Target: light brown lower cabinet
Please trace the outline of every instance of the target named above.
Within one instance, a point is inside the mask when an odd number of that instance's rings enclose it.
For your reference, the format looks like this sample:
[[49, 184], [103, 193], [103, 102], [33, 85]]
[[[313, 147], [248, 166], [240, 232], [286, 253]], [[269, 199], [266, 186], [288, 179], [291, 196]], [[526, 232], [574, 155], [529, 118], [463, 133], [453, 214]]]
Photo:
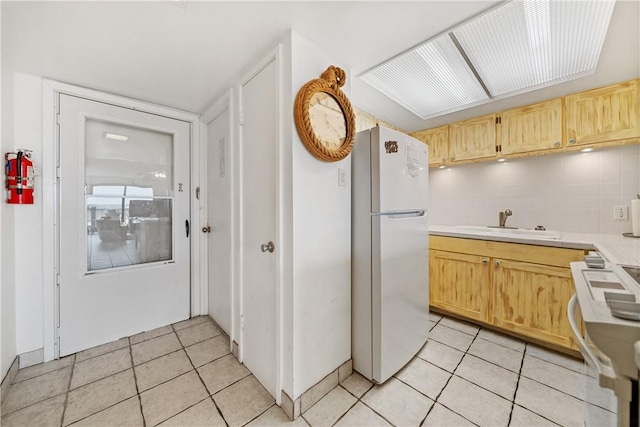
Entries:
[[476, 255], [446, 252], [430, 250], [430, 281], [431, 285], [429, 291], [431, 305], [468, 318], [485, 322], [489, 322], [489, 313], [490, 289], [487, 285], [490, 281], [490, 267], [488, 258]]
[[495, 268], [493, 280], [494, 292], [494, 307], [492, 324], [501, 328], [564, 347], [577, 349], [573, 340], [567, 315], [567, 307], [569, 300], [575, 291], [570, 269], [514, 261], [495, 259], [494, 264]]
[[570, 262], [583, 260], [584, 250], [547, 247], [437, 236], [430, 236], [430, 305], [442, 311], [482, 323], [554, 346], [577, 351], [570, 329], [566, 312], [569, 299], [575, 291], [569, 266]]

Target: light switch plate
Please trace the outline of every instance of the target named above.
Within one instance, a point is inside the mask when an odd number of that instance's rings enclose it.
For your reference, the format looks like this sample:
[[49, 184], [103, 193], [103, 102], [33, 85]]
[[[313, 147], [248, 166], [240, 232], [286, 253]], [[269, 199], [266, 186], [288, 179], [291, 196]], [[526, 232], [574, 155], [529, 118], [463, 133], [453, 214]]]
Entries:
[[346, 186], [347, 176], [346, 178], [347, 173], [345, 169], [341, 168], [338, 168], [338, 185], [342, 187], [344, 187]]

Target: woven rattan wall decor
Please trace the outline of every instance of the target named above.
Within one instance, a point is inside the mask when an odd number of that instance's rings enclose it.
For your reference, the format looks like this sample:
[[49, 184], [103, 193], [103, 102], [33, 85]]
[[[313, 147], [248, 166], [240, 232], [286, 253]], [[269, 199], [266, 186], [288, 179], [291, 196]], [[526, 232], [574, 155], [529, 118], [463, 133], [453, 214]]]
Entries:
[[294, 108], [294, 117], [298, 133], [302, 141], [311, 154], [321, 160], [330, 162], [342, 160], [351, 153], [355, 131], [355, 118], [350, 101], [340, 88], [346, 83], [346, 73], [340, 68], [331, 65], [322, 73], [320, 78], [309, 81], [301, 88], [296, 97]]

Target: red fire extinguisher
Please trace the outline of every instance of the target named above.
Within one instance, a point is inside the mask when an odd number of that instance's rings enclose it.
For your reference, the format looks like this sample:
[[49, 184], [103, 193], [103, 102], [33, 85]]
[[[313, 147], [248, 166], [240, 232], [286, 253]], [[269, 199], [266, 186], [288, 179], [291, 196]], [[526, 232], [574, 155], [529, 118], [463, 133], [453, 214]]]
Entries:
[[6, 178], [7, 200], [8, 204], [33, 204], [34, 173], [35, 174], [33, 162], [30, 160], [32, 151], [19, 149], [16, 153], [10, 152], [5, 154], [5, 161], [6, 167], [5, 172]]

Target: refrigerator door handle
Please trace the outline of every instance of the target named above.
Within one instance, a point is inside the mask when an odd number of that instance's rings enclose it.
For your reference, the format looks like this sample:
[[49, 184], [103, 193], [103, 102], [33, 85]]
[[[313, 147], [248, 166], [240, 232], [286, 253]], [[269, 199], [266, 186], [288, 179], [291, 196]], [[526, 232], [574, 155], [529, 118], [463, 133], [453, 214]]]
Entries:
[[427, 214], [425, 210], [417, 210], [413, 211], [396, 212], [378, 213], [373, 213], [372, 216], [384, 216], [390, 219], [402, 219], [419, 217], [423, 217]]

